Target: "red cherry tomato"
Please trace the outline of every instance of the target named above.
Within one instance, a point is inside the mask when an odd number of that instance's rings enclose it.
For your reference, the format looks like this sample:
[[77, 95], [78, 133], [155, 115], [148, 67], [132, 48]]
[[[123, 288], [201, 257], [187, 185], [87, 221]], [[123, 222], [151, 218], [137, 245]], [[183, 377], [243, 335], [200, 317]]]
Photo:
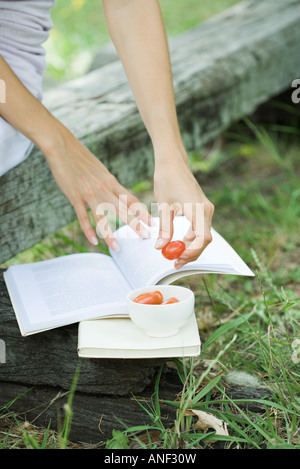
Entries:
[[162, 302], [161, 304], [170, 304], [179, 302], [179, 301], [176, 297], [172, 297]]
[[153, 291], [155, 292], [150, 292], [141, 294], [136, 297], [133, 301], [137, 303], [144, 304], [161, 304], [163, 300], [163, 296], [161, 292], [157, 291]]
[[176, 259], [181, 256], [181, 255], [185, 249], [185, 244], [181, 241], [173, 241], [169, 243], [162, 249], [162, 252], [163, 256], [169, 260], [173, 260]]

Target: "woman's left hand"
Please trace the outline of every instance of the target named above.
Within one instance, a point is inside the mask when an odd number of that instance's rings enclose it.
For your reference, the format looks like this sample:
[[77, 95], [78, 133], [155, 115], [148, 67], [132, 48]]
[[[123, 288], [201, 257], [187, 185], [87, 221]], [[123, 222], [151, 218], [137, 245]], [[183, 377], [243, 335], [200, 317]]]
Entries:
[[173, 220], [175, 215], [184, 215], [191, 223], [190, 227], [183, 240], [186, 246], [185, 250], [175, 263], [175, 267], [179, 268], [188, 263], [196, 260], [211, 241], [211, 226], [214, 210], [214, 206], [207, 198], [195, 178], [188, 164], [186, 156], [182, 157], [173, 153], [173, 159], [169, 158], [165, 155], [162, 157], [156, 157], [156, 162], [154, 178], [154, 192], [159, 211], [160, 223], [158, 239], [155, 247], [160, 250], [172, 240], [173, 230]]

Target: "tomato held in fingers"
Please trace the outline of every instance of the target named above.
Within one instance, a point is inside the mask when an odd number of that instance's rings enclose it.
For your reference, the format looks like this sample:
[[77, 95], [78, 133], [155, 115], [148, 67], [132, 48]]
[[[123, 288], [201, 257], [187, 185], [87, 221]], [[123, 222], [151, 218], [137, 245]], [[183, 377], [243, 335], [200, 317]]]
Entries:
[[165, 258], [169, 260], [173, 260], [179, 258], [185, 249], [185, 243], [181, 241], [173, 241], [169, 243], [162, 249], [162, 253]]
[[172, 297], [168, 299], [163, 301], [161, 304], [171, 304], [179, 302], [179, 301], [176, 297]]
[[163, 296], [161, 292], [157, 291], [153, 291], [155, 292], [150, 292], [141, 294], [136, 297], [133, 301], [137, 303], [144, 304], [153, 304], [151, 305], [157, 304], [161, 304], [163, 300]]

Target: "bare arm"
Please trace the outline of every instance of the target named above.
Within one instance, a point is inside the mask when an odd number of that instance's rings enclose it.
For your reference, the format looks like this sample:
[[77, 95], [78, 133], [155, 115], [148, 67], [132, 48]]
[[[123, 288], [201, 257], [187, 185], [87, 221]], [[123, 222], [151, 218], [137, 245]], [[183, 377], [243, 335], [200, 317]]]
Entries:
[[152, 140], [155, 158], [154, 188], [156, 200], [161, 208], [160, 213], [160, 231], [157, 248], [162, 248], [168, 243], [172, 236], [174, 215], [182, 213], [190, 220], [192, 228], [184, 240], [188, 248], [193, 242], [193, 247], [186, 249], [177, 265], [179, 267], [190, 261], [197, 259], [203, 250], [211, 240], [210, 230], [214, 207], [207, 199], [194, 177], [189, 167], [186, 153], [181, 139], [176, 112], [169, 55], [164, 26], [158, 0], [103, 0], [104, 10], [109, 31], [124, 67], [142, 118]]
[[[125, 189], [96, 157], [76, 139], [72, 133], [45, 108], [27, 89], [19, 80], [2, 57], [0, 55], [0, 75], [6, 84], [6, 102], [0, 105], [0, 115], [39, 147], [45, 156], [57, 184], [73, 206], [83, 231], [88, 240], [93, 244], [98, 244], [97, 236], [88, 216], [87, 207], [91, 209], [92, 215], [97, 225], [98, 231], [111, 249], [118, 249], [117, 242], [107, 222], [104, 209], [104, 205], [114, 207], [116, 215], [128, 223], [143, 237], [147, 236], [135, 213], [147, 224], [150, 220], [149, 215], [134, 196]], [[120, 195], [124, 196], [121, 200], [126, 202], [120, 203]]]
[[14, 127], [22, 133], [38, 146], [47, 149], [55, 139], [54, 137], [58, 127], [64, 128], [27, 89], [20, 81], [0, 54], [0, 73], [1, 79], [6, 83], [6, 98], [5, 103], [0, 103], [0, 115]]

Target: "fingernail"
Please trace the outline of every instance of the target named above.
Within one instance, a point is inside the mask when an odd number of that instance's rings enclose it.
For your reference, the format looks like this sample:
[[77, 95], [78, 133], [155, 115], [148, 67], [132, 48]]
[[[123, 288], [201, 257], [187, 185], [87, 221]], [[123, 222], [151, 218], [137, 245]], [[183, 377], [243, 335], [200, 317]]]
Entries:
[[183, 262], [179, 261], [175, 261], [175, 268], [177, 269], [181, 268], [184, 264]]
[[115, 241], [113, 241], [111, 246], [112, 248], [112, 250], [117, 251], [121, 250], [120, 249], [120, 248], [119, 244]]
[[163, 243], [163, 239], [159, 238], [161, 239], [158, 239], [155, 245], [156, 250], [157, 249], [161, 247], [162, 247]]
[[97, 244], [98, 246], [98, 241], [96, 237], [95, 236], [91, 236], [90, 240], [92, 244], [96, 246]]
[[141, 227], [139, 231], [142, 237], [147, 238], [149, 237], [149, 233], [148, 230], [143, 227]]

